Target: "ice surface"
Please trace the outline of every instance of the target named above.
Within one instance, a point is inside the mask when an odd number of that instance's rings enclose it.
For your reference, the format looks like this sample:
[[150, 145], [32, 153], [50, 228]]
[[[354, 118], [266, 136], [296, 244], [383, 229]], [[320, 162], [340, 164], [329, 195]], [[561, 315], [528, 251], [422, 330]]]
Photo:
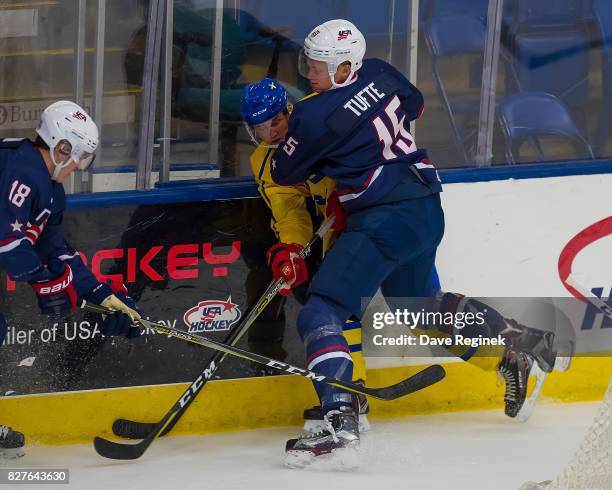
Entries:
[[43, 486], [19, 485], [20, 489], [32, 488], [115, 489], [134, 488], [139, 489], [282, 490], [364, 489], [467, 490], [517, 490], [526, 480], [539, 481], [553, 478], [563, 467], [579, 445], [596, 412], [596, 402], [564, 405], [539, 405], [529, 423], [519, 424], [505, 417], [501, 410], [422, 416], [391, 420], [372, 420], [373, 429], [362, 436], [360, 470], [344, 472], [291, 470], [282, 466], [285, 439], [296, 436], [300, 429], [296, 427], [277, 428], [199, 436], [170, 437], [157, 440], [140, 460], [126, 462], [107, 460], [97, 455], [91, 445], [29, 447], [27, 456], [15, 462], [3, 463], [5, 467], [41, 468], [45, 467], [70, 468], [70, 486], [48, 485]]

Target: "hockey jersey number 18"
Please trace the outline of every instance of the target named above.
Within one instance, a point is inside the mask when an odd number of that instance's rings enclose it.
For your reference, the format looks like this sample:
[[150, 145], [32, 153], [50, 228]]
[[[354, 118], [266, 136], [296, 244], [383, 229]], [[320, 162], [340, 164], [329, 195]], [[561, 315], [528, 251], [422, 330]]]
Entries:
[[66, 204], [66, 198], [63, 186], [51, 179], [49, 172], [41, 155], [28, 139], [6, 139], [0, 141], [0, 270], [6, 271], [10, 278], [16, 281], [29, 281], [38, 274], [48, 259], [57, 258], [69, 264], [74, 275], [73, 285], [79, 294], [92, 291], [99, 283], [91, 271], [85, 266], [77, 252], [64, 239], [61, 230], [61, 225]]

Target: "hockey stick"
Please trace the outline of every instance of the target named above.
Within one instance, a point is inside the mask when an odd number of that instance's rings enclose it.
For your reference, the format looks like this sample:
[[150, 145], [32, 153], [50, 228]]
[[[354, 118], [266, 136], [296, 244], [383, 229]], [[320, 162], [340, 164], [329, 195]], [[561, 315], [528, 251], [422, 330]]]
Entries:
[[[202, 372], [191, 384], [160, 421], [153, 423], [138, 422], [120, 418], [114, 421], [112, 428], [114, 433], [119, 436], [134, 439], [144, 439], [140, 443], [129, 447], [137, 448], [141, 451], [137, 458], [144, 453], [148, 447], [156, 438], [164, 436], [172, 429], [208, 381], [212, 377], [227, 354], [223, 352], [217, 352]], [[281, 279], [273, 280], [243, 320], [223, 342], [230, 345], [236, 345], [250, 327], [276, 295], [282, 283]], [[302, 258], [308, 257], [312, 252], [312, 248], [318, 241], [322, 240], [333, 224], [334, 218], [332, 215], [321, 224], [308, 244], [305, 245], [300, 254]]]
[[[380, 388], [368, 388], [361, 385], [345, 381], [302, 368], [297, 367], [280, 361], [233, 346], [221, 343], [208, 338], [141, 318], [135, 321], [142, 329], [150, 329], [162, 334], [206, 347], [279, 370], [289, 374], [294, 374], [359, 394], [373, 397], [381, 400], [390, 401], [404, 396], [415, 391], [415, 386], [411, 381], [414, 377], [408, 378], [396, 384]], [[114, 310], [82, 300], [81, 307], [89, 311], [101, 314], [108, 315], [116, 313]], [[444, 372], [442, 366], [432, 365], [416, 375], [420, 379], [419, 375], [426, 372], [440, 374]], [[441, 377], [434, 382], [440, 381]]]
[[[173, 406], [169, 412], [178, 412], [156, 437], [161, 437], [167, 434], [174, 426], [191, 403], [214, 373], [227, 354], [218, 351], [207, 366], [198, 377], [187, 389]], [[250, 327], [276, 295], [282, 283], [280, 279], [272, 282], [242, 321], [223, 342], [230, 345], [236, 345]], [[131, 439], [145, 439], [153, 431], [158, 432], [165, 419], [155, 423], [139, 422], [121, 418], [114, 421], [112, 428], [115, 435]], [[305, 245], [300, 254], [303, 259], [307, 257], [312, 253], [312, 248], [318, 241], [322, 240], [333, 224], [333, 216], [322, 223], [309, 243]]]
[[612, 319], [612, 307], [600, 298], [596, 296], [591, 295], [592, 293], [588, 291], [588, 289], [576, 281], [574, 277], [570, 274], [564, 282], [570, 286], [581, 294], [584, 301], [592, 304], [596, 308], [604, 315], [611, 319]]
[[[161, 437], [167, 434], [175, 425], [209, 379], [211, 379], [220, 364], [227, 354], [218, 351], [203, 371], [192, 383], [173, 406], [170, 411], [177, 413], [157, 437]], [[236, 345], [250, 327], [276, 295], [282, 283], [281, 279], [272, 281], [256, 303], [242, 321], [222, 343]], [[153, 423], [139, 422], [121, 418], [114, 421], [112, 428], [114, 435], [130, 439], [144, 439], [153, 431], [157, 432], [165, 420]], [[305, 245], [300, 254], [303, 259], [311, 255], [312, 249], [318, 241], [322, 240], [333, 224], [333, 217], [329, 217], [321, 224], [308, 244]]]
[[[431, 385], [443, 379], [445, 372], [442, 366], [436, 365], [429, 366], [420, 372], [393, 385], [380, 388], [369, 388], [350, 382], [327, 376], [282, 362], [232, 346], [217, 342], [207, 338], [143, 319], [136, 321], [143, 328], [148, 328], [160, 333], [206, 347], [254, 362], [271, 367], [289, 374], [295, 374], [344, 389], [348, 391], [388, 401], [404, 396]], [[156, 434], [150, 435], [146, 439], [134, 445], [117, 443], [98, 437], [94, 438], [94, 446], [98, 454], [113, 459], [137, 459], [143, 452], [141, 444], [149, 439], [154, 439]], [[81, 307], [90, 311], [102, 314], [112, 314], [116, 312], [101, 306], [83, 301]]]

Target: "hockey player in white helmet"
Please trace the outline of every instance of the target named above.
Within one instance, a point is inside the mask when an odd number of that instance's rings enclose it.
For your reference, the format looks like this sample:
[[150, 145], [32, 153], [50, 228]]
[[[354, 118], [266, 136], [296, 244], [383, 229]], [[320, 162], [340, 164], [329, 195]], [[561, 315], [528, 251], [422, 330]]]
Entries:
[[[53, 180], [61, 183], [70, 173], [76, 169], [84, 171], [92, 164], [98, 144], [98, 129], [92, 118], [78, 105], [69, 101], [58, 101], [47, 107], [43, 112], [36, 132], [40, 138], [38, 146], [43, 157], [48, 157], [54, 167], [49, 166]], [[40, 145], [40, 139], [45, 144]]]
[[[307, 300], [297, 317], [297, 327], [306, 347], [308, 369], [350, 381], [353, 368], [348, 347], [342, 336], [342, 319], [351, 316], [360, 320], [369, 301], [379, 288], [392, 310], [401, 308], [402, 298], [429, 298], [432, 310], [451, 313], [475, 311], [486, 313], [484, 324], [460, 330], [462, 336], [471, 338], [505, 336], [508, 346], [487, 356], [506, 382], [506, 414], [521, 419], [521, 410], [532, 406], [527, 403], [527, 379], [535, 370], [550, 372], [554, 364], [553, 333], [526, 327], [503, 318], [499, 313], [480, 302], [454, 294], [434, 290], [432, 278], [436, 251], [444, 232], [444, 218], [439, 195], [442, 189], [437, 172], [426, 151], [417, 147], [407, 125], [423, 113], [422, 93], [391, 65], [379, 59], [365, 59], [365, 38], [351, 22], [339, 18], [318, 26], [307, 36], [300, 57], [300, 73], [307, 78], [316, 94], [295, 104], [284, 143], [279, 145], [271, 159], [271, 177], [276, 184], [288, 186], [327, 177], [335, 180], [339, 203], [346, 214], [346, 228], [329, 251], [309, 286]], [[359, 446], [358, 420], [349, 392], [315, 383], [327, 427], [320, 432], [289, 440], [286, 445], [286, 465], [301, 467], [335, 456], [342, 465], [353, 465], [353, 449]], [[277, 263], [277, 268], [294, 278], [293, 270], [305, 270], [297, 254]], [[452, 353], [477, 365], [476, 348]], [[452, 324], [432, 331], [454, 337], [457, 330]], [[293, 289], [308, 279], [302, 277], [289, 285]]]
[[[66, 198], [62, 182], [75, 170], [86, 170], [92, 163], [99, 142], [98, 127], [84, 109], [71, 101], [59, 101], [48, 106], [42, 113], [37, 131], [38, 136], [34, 142], [27, 139], [0, 139], [0, 271], [5, 271], [11, 280], [29, 283], [36, 294], [40, 311], [46, 315], [64, 315], [76, 308], [78, 297], [108, 307], [118, 312], [99, 319], [98, 323], [103, 336], [123, 335], [131, 339], [140, 335], [139, 329], [132, 326], [132, 321], [140, 317], [140, 312], [122, 284], [100, 283], [82, 261], [78, 252], [64, 240], [61, 228], [62, 218], [66, 205]], [[0, 425], [0, 456], [14, 457], [23, 456], [24, 435], [5, 425]], [[7, 332], [6, 320], [0, 312], [0, 346]]]
[[366, 48], [366, 42], [364, 36], [351, 22], [344, 20], [331, 20], [319, 26], [312, 31], [305, 40], [299, 55], [299, 70], [301, 75], [308, 79], [312, 88], [317, 92], [322, 92], [333, 88], [344, 87], [353, 82], [357, 72], [362, 66]]

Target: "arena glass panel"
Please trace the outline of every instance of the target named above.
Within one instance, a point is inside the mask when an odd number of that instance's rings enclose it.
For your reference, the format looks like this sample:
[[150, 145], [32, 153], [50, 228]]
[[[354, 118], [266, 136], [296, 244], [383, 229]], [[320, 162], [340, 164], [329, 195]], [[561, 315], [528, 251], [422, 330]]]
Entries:
[[[415, 125], [417, 146], [427, 148], [430, 156], [439, 168], [472, 167], [478, 151], [478, 131], [488, 7], [488, 0], [471, 1], [419, 0], [379, 2], [375, 8], [362, 1], [318, 1], [307, 4], [288, 4], [279, 0], [233, 0], [223, 2], [221, 29], [220, 70], [215, 74], [213, 42], [216, 1], [210, 0], [183, 0], [173, 2], [171, 124], [170, 137], [171, 145], [170, 162], [173, 170], [193, 170], [189, 177], [230, 177], [250, 174], [248, 159], [253, 147], [240, 121], [239, 104], [243, 87], [267, 75], [275, 76], [285, 85], [294, 101], [311, 92], [308, 83], [297, 72], [297, 55], [304, 38], [313, 27], [332, 18], [349, 18], [362, 30], [368, 42], [367, 57], [384, 58], [409, 77], [425, 95], [426, 111]], [[496, 92], [496, 114], [489, 123], [494, 127], [493, 165], [529, 161], [582, 160], [605, 155], [609, 131], [606, 110], [612, 99], [605, 88], [610, 85], [605, 33], [612, 17], [605, 3], [582, 0], [556, 0], [555, 15], [551, 15], [551, 6], [543, 1], [531, 2], [528, 10], [522, 0], [507, 0], [504, 4]], [[515, 160], [511, 153], [500, 108], [506, 108], [507, 97], [523, 91], [524, 86], [535, 86], [549, 92], [563, 92], [581, 122], [586, 151], [580, 151], [575, 141], [552, 144], [551, 152]], [[211, 121], [212, 87], [216, 75], [220, 82], [219, 118]], [[540, 75], [528, 56], [535, 48], [536, 63], [552, 64], [552, 74]], [[218, 152], [210, 152], [211, 122], [219, 128], [212, 138], [219, 146]], [[568, 18], [571, 26], [578, 34], [568, 35]], [[418, 11], [418, 21], [413, 24], [410, 16]]]
[[[40, 112], [52, 102], [61, 99], [75, 100], [76, 43], [78, 24], [78, 0], [71, 1], [19, 2], [5, 4], [0, 11], [4, 25], [12, 27], [0, 33], [0, 64], [2, 71], [0, 82], [0, 137], [28, 137], [33, 139]], [[104, 117], [94, 117], [102, 132], [100, 151], [95, 165], [96, 169], [117, 165], [134, 164], [136, 158], [139, 100], [141, 91], [142, 67], [133, 61], [136, 53], [145, 46], [138, 44], [138, 32], [145, 24], [144, 18], [147, 2], [132, 0], [107, 0], [105, 11], [105, 30], [102, 108]], [[96, 2], [87, 2], [84, 25], [85, 39], [83, 94], [83, 105], [89, 113], [93, 110], [96, 27], [99, 11]]]
[[506, 0], [502, 22], [493, 153], [493, 164], [516, 164], [574, 160], [585, 161], [609, 158], [612, 149], [610, 145], [610, 109], [612, 102], [610, 58], [611, 60], [612, 9], [608, 2], [585, 0], [563, 0], [528, 2], [524, 0]]
[[[214, 1], [191, 1], [173, 2], [173, 50], [171, 148], [171, 168], [180, 168], [175, 164], [201, 162], [218, 163], [218, 175], [223, 177], [250, 175], [249, 156], [254, 148], [241, 122], [240, 111], [240, 100], [244, 86], [268, 75], [278, 78], [287, 89], [292, 100], [299, 100], [311, 91], [307, 81], [298, 74], [297, 60], [299, 50], [306, 35], [317, 25], [333, 18], [348, 18], [357, 24], [368, 40], [368, 55], [390, 60], [406, 72], [409, 66], [409, 2], [389, 0], [377, 3], [376, 8], [364, 1], [317, 1], [306, 4], [290, 3], [274, 0], [265, 1], [247, 0], [224, 2], [222, 21], [222, 40], [220, 81], [219, 150], [217, 162], [207, 161], [211, 87], [214, 74], [212, 70]], [[181, 60], [175, 59], [178, 52]]]

